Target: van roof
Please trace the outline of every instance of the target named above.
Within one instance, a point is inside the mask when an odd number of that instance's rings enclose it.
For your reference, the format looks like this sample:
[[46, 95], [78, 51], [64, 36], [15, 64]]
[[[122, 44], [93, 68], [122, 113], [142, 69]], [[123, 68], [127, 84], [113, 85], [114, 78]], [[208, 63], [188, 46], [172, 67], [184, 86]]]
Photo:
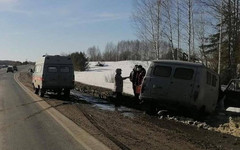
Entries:
[[206, 67], [204, 65], [200, 63], [196, 63], [184, 61], [174, 60], [155, 60], [152, 62], [157, 63], [167, 64], [176, 65], [184, 65], [198, 67]]
[[44, 56], [40, 58], [41, 59], [37, 61], [36, 64], [45, 64], [43, 63], [48, 64], [67, 64], [72, 65], [72, 62], [71, 57], [67, 56], [63, 56], [55, 55], [54, 56], [50, 55], [46, 55], [46, 57], [44, 54]]

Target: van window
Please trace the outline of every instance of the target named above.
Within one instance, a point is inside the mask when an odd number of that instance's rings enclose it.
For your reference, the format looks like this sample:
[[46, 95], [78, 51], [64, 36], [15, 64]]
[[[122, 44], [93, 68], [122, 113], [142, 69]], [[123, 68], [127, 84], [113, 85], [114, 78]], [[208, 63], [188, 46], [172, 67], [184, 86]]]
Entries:
[[193, 69], [181, 68], [176, 68], [174, 75], [174, 78], [179, 79], [187, 80], [191, 80], [193, 78], [194, 70]]
[[207, 84], [210, 85], [212, 84], [212, 77], [210, 72], [207, 72]]
[[217, 81], [217, 79], [215, 75], [212, 75], [212, 86], [216, 87]]
[[53, 73], [57, 72], [57, 67], [51, 66], [52, 67], [48, 67], [48, 72]]
[[70, 67], [64, 66], [62, 67], [60, 67], [60, 72], [64, 73], [68, 73], [70, 71], [69, 68]]
[[238, 81], [232, 81], [229, 86], [227, 90], [229, 91], [240, 92], [240, 81], [236, 80]]
[[172, 70], [172, 68], [167, 66], [156, 66], [154, 69], [153, 75], [161, 77], [170, 77]]

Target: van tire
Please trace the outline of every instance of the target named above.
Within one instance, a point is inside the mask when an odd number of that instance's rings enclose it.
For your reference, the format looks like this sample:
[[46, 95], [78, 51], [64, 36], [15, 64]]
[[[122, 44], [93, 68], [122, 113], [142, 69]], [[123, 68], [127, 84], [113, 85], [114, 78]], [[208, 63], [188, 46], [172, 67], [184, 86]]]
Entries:
[[57, 96], [60, 97], [62, 93], [62, 90], [58, 90], [57, 92]]
[[156, 115], [157, 113], [157, 106], [155, 102], [143, 102], [142, 105], [144, 105], [146, 113], [146, 114], [151, 115]]
[[64, 89], [64, 97], [68, 98], [70, 95], [70, 89]]
[[39, 93], [39, 89], [34, 87], [35, 92], [33, 93], [38, 94]]
[[44, 90], [39, 88], [39, 92], [38, 93], [40, 97], [44, 97], [45, 91]]
[[206, 106], [202, 106], [199, 110], [198, 118], [201, 118], [206, 116], [207, 115], [206, 110]]

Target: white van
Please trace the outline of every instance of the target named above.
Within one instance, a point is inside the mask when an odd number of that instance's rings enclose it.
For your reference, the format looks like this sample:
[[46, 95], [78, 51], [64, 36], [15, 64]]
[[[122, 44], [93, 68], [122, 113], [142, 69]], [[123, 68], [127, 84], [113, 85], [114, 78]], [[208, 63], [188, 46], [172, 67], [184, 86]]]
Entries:
[[203, 65], [198, 63], [193, 63], [181, 61], [165, 60], [161, 60], [157, 61], [153, 61], [148, 70], [145, 79], [144, 79], [140, 96], [140, 99], [145, 102], [149, 102], [154, 105], [158, 104], [163, 105], [167, 107], [171, 106], [179, 108], [190, 108], [190, 110], [197, 110], [206, 112], [210, 113], [214, 111], [217, 104], [219, 91], [219, 78], [218, 74], [211, 70], [207, 68]]
[[70, 94], [70, 89], [74, 89], [74, 70], [72, 61], [70, 57], [65, 56], [61, 56], [55, 55], [57, 56], [53, 56], [45, 55], [47, 56], [43, 56], [40, 60], [36, 62], [34, 72], [32, 76], [32, 81], [33, 87], [35, 91], [35, 94], [39, 94], [42, 98], [43, 97], [46, 91], [50, 91], [58, 93], [60, 95], [61, 95], [62, 91], [67, 98]]

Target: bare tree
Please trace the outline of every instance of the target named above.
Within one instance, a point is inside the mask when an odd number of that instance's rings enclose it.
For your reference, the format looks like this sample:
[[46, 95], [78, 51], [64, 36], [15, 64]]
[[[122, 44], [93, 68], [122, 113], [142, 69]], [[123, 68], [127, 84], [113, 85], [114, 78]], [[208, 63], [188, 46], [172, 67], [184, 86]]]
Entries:
[[177, 0], [177, 49], [176, 54], [177, 60], [179, 56], [178, 52], [180, 49], [180, 36], [181, 38], [180, 31], [180, 16], [181, 18], [180, 11], [180, 7], [179, 0]]
[[161, 6], [162, 0], [137, 0], [136, 3], [134, 13], [132, 14], [132, 18], [134, 22], [134, 24], [137, 30], [137, 33], [140, 38], [149, 42], [153, 45], [154, 51], [155, 55], [156, 53], [156, 58], [159, 59], [160, 57], [160, 49], [161, 29]]
[[100, 51], [98, 47], [94, 46], [90, 47], [89, 47], [87, 51], [87, 53], [90, 59], [90, 61], [97, 61], [102, 58], [99, 58], [101, 54], [100, 55]]
[[188, 61], [190, 61], [191, 57], [191, 53], [192, 55], [191, 51], [191, 47], [192, 41], [191, 43], [192, 38], [191, 40], [192, 34], [192, 0], [188, 0], [187, 4], [188, 8]]
[[205, 10], [201, 7], [200, 6], [198, 14], [200, 15], [196, 21], [196, 32], [197, 38], [199, 42], [199, 46], [200, 50], [199, 51], [201, 55], [201, 59], [204, 65], [205, 63], [206, 67], [208, 64], [207, 60], [207, 56], [206, 54], [204, 45], [206, 44], [205, 39], [206, 41], [206, 30], [207, 22], [205, 16]]
[[175, 59], [174, 50], [173, 35], [173, 21], [172, 17], [173, 11], [172, 12], [174, 1], [170, 0], [164, 0], [162, 3], [164, 10], [163, 8], [164, 12], [163, 10], [163, 16], [166, 18], [165, 25], [166, 28], [163, 28], [167, 30], [163, 30], [164, 35], [166, 36], [170, 44], [171, 54], [172, 59]]

